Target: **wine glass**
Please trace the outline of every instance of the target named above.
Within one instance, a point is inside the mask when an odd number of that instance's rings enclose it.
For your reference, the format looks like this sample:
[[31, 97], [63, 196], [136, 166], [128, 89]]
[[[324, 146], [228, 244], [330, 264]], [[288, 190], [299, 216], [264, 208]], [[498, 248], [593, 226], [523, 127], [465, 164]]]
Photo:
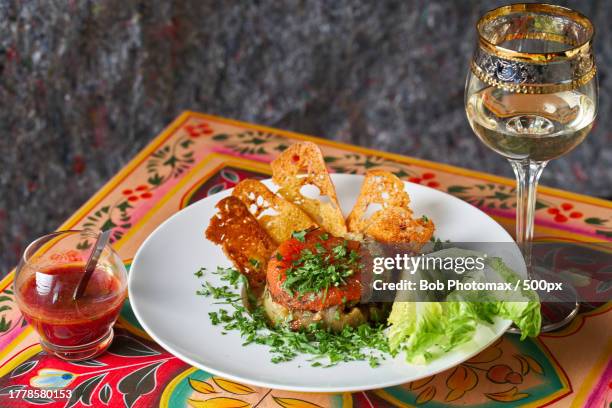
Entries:
[[[561, 6], [530, 3], [504, 6], [487, 12], [477, 23], [478, 38], [466, 82], [465, 97], [466, 113], [472, 129], [484, 144], [510, 161], [517, 179], [516, 240], [523, 252], [529, 273], [531, 273], [531, 243], [533, 236], [537, 184], [540, 176], [548, 161], [567, 153], [581, 143], [592, 128], [597, 112], [598, 87], [592, 45], [594, 29], [590, 20], [578, 12]], [[579, 304], [574, 300], [568, 308], [567, 303], [560, 320], [543, 315], [542, 332], [551, 331], [568, 323], [577, 313]]]

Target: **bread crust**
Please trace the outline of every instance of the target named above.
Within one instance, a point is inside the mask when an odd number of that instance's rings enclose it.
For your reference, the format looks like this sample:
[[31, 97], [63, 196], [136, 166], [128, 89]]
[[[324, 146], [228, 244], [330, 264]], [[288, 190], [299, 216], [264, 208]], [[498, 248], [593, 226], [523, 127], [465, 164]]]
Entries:
[[[335, 189], [328, 172], [321, 152], [317, 145], [311, 142], [302, 142], [293, 145], [288, 148], [271, 163], [273, 174], [273, 181], [280, 187], [279, 192], [286, 199], [299, 207], [305, 212], [321, 227], [335, 236], [344, 236], [347, 231], [345, 221], [340, 208]], [[319, 191], [320, 195], [328, 197], [328, 202], [304, 196], [301, 192], [301, 188], [306, 185], [314, 185]]]
[[382, 209], [393, 207], [405, 208], [407, 211], [411, 212], [409, 207], [410, 201], [409, 195], [404, 191], [404, 183], [397, 177], [388, 171], [380, 170], [371, 170], [367, 172], [357, 200], [352, 210], [347, 219], [347, 227], [350, 232], [364, 232], [368, 223], [365, 217], [366, 212], [369, 206], [373, 204], [379, 204]]
[[218, 213], [213, 216], [206, 231], [206, 237], [213, 242], [222, 246], [224, 252], [241, 274], [246, 277], [251, 287], [256, 288], [265, 286], [267, 265], [271, 255], [277, 246], [275, 242], [261, 226], [242, 201], [236, 197], [230, 196], [219, 201], [216, 206]]
[[288, 201], [279, 195], [272, 193], [264, 184], [257, 180], [251, 179], [245, 179], [235, 186], [232, 195], [240, 199], [246, 206], [251, 214], [256, 218], [259, 223], [274, 240], [278, 244], [290, 239], [293, 232], [307, 229], [318, 226], [304, 211], [302, 211], [299, 207]]
[[[413, 213], [409, 206], [410, 200], [408, 193], [404, 190], [404, 183], [392, 173], [382, 170], [370, 170], [366, 174], [358, 199], [347, 220], [348, 230], [353, 233], [360, 233], [370, 237], [380, 242], [389, 243], [410, 243], [412, 249], [417, 251], [432, 238], [435, 228], [434, 222], [426, 218], [414, 219]], [[370, 217], [366, 218], [367, 208], [373, 204], [378, 204], [381, 208], [375, 212]]]

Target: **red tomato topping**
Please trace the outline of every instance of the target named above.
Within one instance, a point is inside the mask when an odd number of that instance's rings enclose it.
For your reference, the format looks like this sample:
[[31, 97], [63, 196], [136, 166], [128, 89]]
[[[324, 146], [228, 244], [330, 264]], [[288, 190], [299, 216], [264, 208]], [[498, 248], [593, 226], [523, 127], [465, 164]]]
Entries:
[[[283, 287], [286, 277], [287, 269], [293, 266], [293, 262], [299, 260], [303, 249], [309, 249], [316, 254], [316, 244], [320, 244], [330, 252], [333, 248], [343, 244], [344, 239], [332, 236], [319, 229], [307, 233], [303, 242], [295, 238], [291, 238], [280, 245], [270, 259], [267, 269], [267, 279], [268, 289], [274, 301], [290, 309], [317, 311], [344, 303], [359, 300], [361, 295], [360, 269], [346, 279], [346, 284], [339, 287], [330, 286], [326, 293], [316, 293], [292, 294]], [[359, 242], [347, 240], [347, 249], [358, 251], [360, 246]], [[328, 239], [323, 239], [326, 235]]]

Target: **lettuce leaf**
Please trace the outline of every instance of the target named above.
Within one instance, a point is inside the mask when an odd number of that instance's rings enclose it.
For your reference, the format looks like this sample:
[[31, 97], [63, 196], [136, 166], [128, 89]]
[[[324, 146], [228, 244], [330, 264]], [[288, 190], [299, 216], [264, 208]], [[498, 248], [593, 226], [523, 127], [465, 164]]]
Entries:
[[[532, 291], [523, 291], [512, 296], [518, 301], [505, 301], [490, 292], [465, 291], [465, 292], [456, 291], [448, 294], [446, 302], [426, 302], [398, 301], [394, 302], [388, 321], [390, 326], [387, 332], [389, 344], [392, 350], [404, 349], [408, 363], [424, 364], [472, 339], [478, 324], [491, 325], [497, 317], [511, 320], [521, 331], [521, 339], [539, 334], [541, 322], [540, 305], [537, 294]], [[491, 272], [502, 281], [514, 283], [521, 278], [503, 263], [500, 257], [488, 257], [485, 262], [488, 269], [487, 279], [491, 278]], [[445, 250], [443, 256], [476, 256], [476, 252], [454, 248]], [[484, 280], [485, 273], [466, 277], [469, 280]]]
[[[509, 301], [499, 302], [499, 309], [498, 316], [511, 320], [521, 330], [521, 341], [528, 337], [534, 337], [539, 335], [541, 327], [541, 315], [539, 297], [535, 291], [528, 291], [522, 290], [521, 292], [526, 301]], [[487, 263], [508, 282], [515, 284], [520, 278], [514, 271], [505, 265], [501, 258], [490, 258]]]

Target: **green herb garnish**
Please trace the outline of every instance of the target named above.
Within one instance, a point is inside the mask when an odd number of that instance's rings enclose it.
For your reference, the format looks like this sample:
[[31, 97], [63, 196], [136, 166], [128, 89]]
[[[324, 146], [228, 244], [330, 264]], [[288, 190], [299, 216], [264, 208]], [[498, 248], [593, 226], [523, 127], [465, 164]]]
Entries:
[[307, 249], [302, 250], [298, 259], [293, 262], [293, 266], [286, 270], [286, 279], [283, 283], [283, 288], [290, 293], [297, 293], [301, 295], [311, 292], [327, 294], [330, 287], [338, 287], [346, 284], [347, 278], [353, 275], [358, 267], [359, 255], [355, 250], [349, 251], [347, 246], [348, 242], [346, 240], [334, 247], [329, 251], [321, 245], [320, 246], [314, 245], [318, 252], [314, 254], [311, 250]]
[[233, 292], [229, 286], [225, 285], [220, 287], [216, 287], [209, 283], [210, 282], [205, 282], [202, 286], [202, 288], [196, 292], [197, 295], [206, 296], [211, 296], [215, 299], [220, 299], [226, 302], [234, 301], [232, 300], [236, 299], [240, 299], [240, 295]]
[[260, 263], [257, 259], [251, 258], [250, 257], [249, 262], [253, 267], [258, 268], [260, 264]]
[[347, 241], [344, 241], [343, 244], [338, 245], [331, 249], [333, 253], [336, 258], [341, 258], [345, 256], [347, 252]]
[[217, 267], [217, 270], [212, 274], [220, 275], [222, 280], [229, 282], [233, 287], [237, 287], [237, 283], [241, 280], [242, 276], [238, 270], [234, 268], [230, 267], [226, 268], [221, 267]]
[[305, 237], [307, 233], [307, 230], [304, 230], [300, 231], [294, 231], [291, 236], [301, 242], [305, 242]]
[[[330, 367], [342, 362], [366, 360], [374, 367], [380, 364], [380, 359], [385, 359], [387, 355], [395, 355], [390, 350], [387, 339], [383, 331], [385, 327], [381, 325], [374, 327], [364, 324], [355, 328], [348, 326], [341, 331], [336, 333], [323, 329], [318, 324], [313, 324], [306, 329], [295, 331], [284, 325], [270, 330], [263, 308], [257, 308], [250, 312], [245, 307], [239, 294], [231, 290], [228, 286], [216, 287], [207, 282], [203, 286], [203, 294], [223, 301], [219, 303], [230, 305], [232, 309], [221, 309], [209, 313], [210, 322], [216, 326], [221, 326], [223, 334], [231, 330], [238, 330], [244, 341], [243, 345], [254, 344], [268, 345], [272, 354], [271, 362], [277, 363], [289, 361], [301, 354], [308, 354], [312, 356], [309, 360], [312, 367]], [[233, 268], [219, 268], [227, 273]]]

